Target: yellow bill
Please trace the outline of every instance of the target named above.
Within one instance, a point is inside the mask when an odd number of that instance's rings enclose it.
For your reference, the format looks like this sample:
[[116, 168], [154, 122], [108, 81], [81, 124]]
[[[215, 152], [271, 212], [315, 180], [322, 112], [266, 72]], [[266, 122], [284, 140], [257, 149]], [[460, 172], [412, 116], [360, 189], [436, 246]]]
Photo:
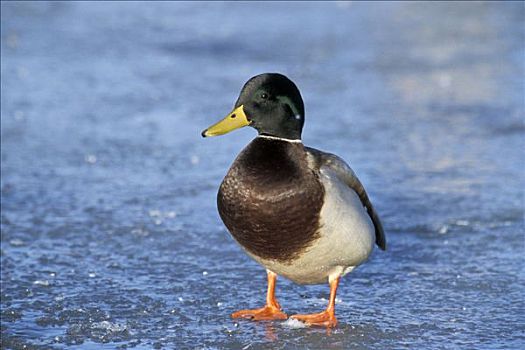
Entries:
[[228, 115], [223, 119], [215, 124], [204, 130], [201, 134], [204, 137], [216, 136], [225, 134], [236, 129], [246, 126], [250, 124], [245, 114], [243, 109], [243, 105], [242, 105], [235, 109]]

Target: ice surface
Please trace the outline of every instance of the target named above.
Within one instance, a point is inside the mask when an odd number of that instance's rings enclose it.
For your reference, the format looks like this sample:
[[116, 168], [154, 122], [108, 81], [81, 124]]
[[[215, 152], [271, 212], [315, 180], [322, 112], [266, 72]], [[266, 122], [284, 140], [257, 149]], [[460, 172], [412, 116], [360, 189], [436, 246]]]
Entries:
[[[24, 349], [259, 349], [523, 349], [525, 322], [523, 213], [525, 126], [523, 69], [525, 7], [522, 2], [270, 2], [1, 2], [1, 148], [0, 283], [1, 349]], [[229, 112], [243, 83], [251, 76], [266, 71], [284, 72], [298, 84], [306, 105], [304, 144], [337, 154], [349, 162], [359, 176], [382, 219], [388, 239], [388, 251], [375, 250], [368, 262], [340, 280], [336, 306], [338, 328], [330, 332], [316, 327], [293, 329], [297, 322], [232, 320], [231, 312], [264, 305], [267, 275], [229, 236], [216, 210], [217, 188], [236, 155], [256, 133], [248, 127], [218, 138], [202, 139], [199, 132]], [[299, 286], [279, 277], [275, 294], [287, 315], [319, 312], [327, 306], [329, 285]]]

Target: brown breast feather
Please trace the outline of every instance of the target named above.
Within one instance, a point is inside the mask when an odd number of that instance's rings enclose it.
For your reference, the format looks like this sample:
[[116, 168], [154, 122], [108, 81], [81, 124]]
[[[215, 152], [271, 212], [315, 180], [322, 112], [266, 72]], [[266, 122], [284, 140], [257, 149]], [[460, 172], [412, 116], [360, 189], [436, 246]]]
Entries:
[[297, 257], [319, 237], [319, 215], [323, 202], [324, 190], [316, 173], [308, 167], [305, 150], [303, 144], [260, 138], [256, 138], [239, 155], [221, 184], [218, 195], [218, 207], [221, 218], [235, 240], [251, 253], [262, 258], [273, 259], [283, 262], [290, 262]]

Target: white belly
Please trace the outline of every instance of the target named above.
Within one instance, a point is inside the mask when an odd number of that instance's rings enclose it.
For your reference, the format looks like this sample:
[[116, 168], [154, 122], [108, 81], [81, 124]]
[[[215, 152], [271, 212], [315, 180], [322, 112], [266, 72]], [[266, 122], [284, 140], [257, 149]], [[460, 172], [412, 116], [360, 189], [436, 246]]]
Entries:
[[330, 169], [322, 168], [321, 173], [321, 179], [325, 188], [325, 202], [321, 210], [320, 238], [313, 243], [305, 252], [289, 264], [269, 259], [263, 259], [248, 253], [253, 258], [268, 269], [299, 284], [319, 284], [346, 274], [365, 261], [372, 251], [375, 239], [375, 232], [373, 224], [369, 216], [356, 193], [339, 179]]

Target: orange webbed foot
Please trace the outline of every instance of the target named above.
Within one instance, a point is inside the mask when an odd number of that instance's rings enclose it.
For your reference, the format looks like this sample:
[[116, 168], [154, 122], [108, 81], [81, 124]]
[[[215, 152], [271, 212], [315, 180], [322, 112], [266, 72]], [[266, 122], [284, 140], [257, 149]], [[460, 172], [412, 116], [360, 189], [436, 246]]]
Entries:
[[250, 310], [242, 310], [232, 313], [231, 318], [244, 318], [254, 320], [284, 320], [289, 317], [279, 309], [280, 308], [269, 306], [268, 305], [262, 308]]
[[334, 313], [327, 311], [322, 312], [313, 314], [304, 314], [294, 315], [290, 318], [296, 319], [309, 325], [316, 326], [323, 326], [331, 328], [335, 327], [337, 324], [337, 320]]

